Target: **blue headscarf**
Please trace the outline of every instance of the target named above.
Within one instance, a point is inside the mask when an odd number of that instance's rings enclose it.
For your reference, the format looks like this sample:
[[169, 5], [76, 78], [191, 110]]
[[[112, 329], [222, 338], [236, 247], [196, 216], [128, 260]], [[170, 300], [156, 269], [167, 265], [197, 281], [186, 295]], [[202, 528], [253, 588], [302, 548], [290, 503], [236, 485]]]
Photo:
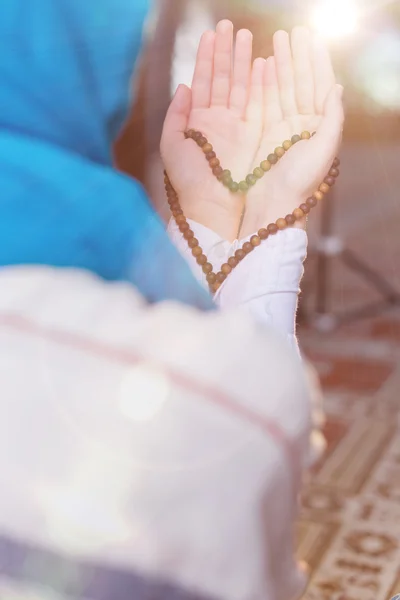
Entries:
[[150, 302], [175, 299], [203, 308], [212, 308], [211, 298], [194, 280], [187, 265], [169, 241], [163, 225], [152, 208], [141, 186], [135, 181], [115, 171], [112, 166], [111, 147], [127, 115], [131, 99], [131, 78], [142, 46], [142, 31], [148, 9], [148, 0], [1, 0], [0, 8], [0, 265], [34, 264], [86, 269], [107, 280], [131, 281]]

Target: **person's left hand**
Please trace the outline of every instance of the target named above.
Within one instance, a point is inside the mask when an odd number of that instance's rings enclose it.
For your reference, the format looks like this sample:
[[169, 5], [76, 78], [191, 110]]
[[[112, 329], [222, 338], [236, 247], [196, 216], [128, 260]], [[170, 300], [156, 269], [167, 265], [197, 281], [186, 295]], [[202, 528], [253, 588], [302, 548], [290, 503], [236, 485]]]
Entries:
[[177, 193], [185, 216], [215, 231], [226, 239], [234, 239], [237, 235], [245, 199], [244, 195], [231, 193], [214, 175], [202, 151], [192, 139], [185, 139], [184, 132], [189, 129], [201, 131], [212, 145], [223, 168], [231, 170], [237, 181], [244, 178], [252, 167], [262, 134], [262, 89], [263, 59], [257, 59], [252, 67], [252, 34], [247, 30], [240, 30], [236, 37], [235, 49], [233, 49], [233, 24], [225, 19], [217, 25], [216, 32], [210, 31], [203, 35], [199, 47], [192, 87], [180, 86], [172, 102], [165, 121], [161, 144], [161, 153], [168, 175]]

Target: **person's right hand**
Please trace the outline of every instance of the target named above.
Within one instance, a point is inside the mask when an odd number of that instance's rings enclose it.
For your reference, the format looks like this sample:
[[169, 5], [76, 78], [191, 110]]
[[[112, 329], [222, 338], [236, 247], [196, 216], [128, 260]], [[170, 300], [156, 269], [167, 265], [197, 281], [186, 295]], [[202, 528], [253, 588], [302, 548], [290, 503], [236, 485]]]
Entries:
[[185, 216], [215, 231], [225, 239], [231, 240], [236, 238], [245, 199], [244, 195], [231, 193], [214, 175], [202, 151], [192, 139], [185, 139], [184, 132], [189, 129], [200, 130], [212, 145], [223, 168], [231, 170], [236, 182], [244, 178], [253, 168], [253, 162], [262, 134], [262, 92], [263, 60], [257, 58], [252, 69], [252, 34], [247, 30], [238, 31], [233, 58], [233, 24], [225, 20], [217, 25], [216, 32], [210, 31], [203, 34], [199, 48], [191, 91], [187, 86], [179, 86], [166, 117], [161, 143], [161, 154], [168, 175], [177, 192]]
[[[304, 131], [315, 132], [315, 137], [296, 143], [279, 162], [252, 187], [247, 196], [246, 211], [240, 235], [244, 237], [291, 213], [319, 188], [331, 167], [340, 145], [344, 118], [341, 86], [336, 85], [335, 74], [327, 47], [303, 27], [295, 27], [290, 37], [285, 31], [278, 31], [274, 36], [274, 56], [269, 57], [265, 63], [263, 92], [264, 98], [264, 122], [262, 139], [255, 163], [255, 167], [285, 141]], [[296, 226], [304, 226], [305, 219], [296, 222]]]

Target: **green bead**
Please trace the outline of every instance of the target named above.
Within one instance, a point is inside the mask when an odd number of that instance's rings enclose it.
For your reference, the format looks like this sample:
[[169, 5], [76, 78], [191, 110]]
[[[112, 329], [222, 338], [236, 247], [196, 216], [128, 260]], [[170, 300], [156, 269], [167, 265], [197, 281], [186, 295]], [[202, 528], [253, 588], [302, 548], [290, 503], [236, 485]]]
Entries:
[[276, 164], [278, 161], [278, 157], [274, 154], [270, 154], [267, 159], [271, 164]]
[[257, 178], [252, 174], [250, 174], [246, 176], [246, 181], [249, 186], [254, 186], [257, 180]]
[[241, 181], [239, 184], [239, 189], [243, 192], [247, 191], [249, 186], [248, 185], [246, 181]]
[[262, 178], [264, 176], [264, 172], [262, 168], [258, 167], [256, 167], [253, 171], [253, 175], [258, 179]]
[[231, 192], [235, 193], [239, 191], [239, 184], [237, 182], [233, 181], [232, 181], [229, 187]]
[[294, 135], [291, 139], [292, 143], [294, 144], [300, 141], [301, 141], [301, 137], [298, 135]]

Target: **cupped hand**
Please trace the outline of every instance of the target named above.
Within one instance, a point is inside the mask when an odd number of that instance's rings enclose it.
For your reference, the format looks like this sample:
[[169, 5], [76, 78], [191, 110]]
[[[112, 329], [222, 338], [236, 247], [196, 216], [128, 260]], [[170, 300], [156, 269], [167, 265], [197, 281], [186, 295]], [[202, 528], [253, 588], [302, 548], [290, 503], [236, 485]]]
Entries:
[[166, 170], [172, 183], [178, 194], [185, 216], [194, 220], [215, 231], [226, 239], [234, 239], [237, 235], [245, 200], [244, 195], [231, 193], [213, 174], [202, 151], [192, 139], [185, 139], [184, 132], [189, 129], [200, 130], [212, 145], [223, 168], [230, 170], [237, 181], [244, 178], [251, 169], [262, 136], [262, 107], [260, 101], [263, 61], [256, 61], [252, 68], [252, 34], [246, 30], [239, 31], [236, 38], [235, 52], [233, 49], [233, 24], [228, 21], [220, 21], [215, 32], [209, 31], [202, 36], [198, 52], [192, 87], [179, 86], [166, 117], [161, 143], [161, 153]]
[[[274, 56], [267, 59], [264, 63], [262, 92], [263, 96], [263, 134], [254, 166], [258, 166], [270, 154], [286, 140], [290, 140], [293, 135], [307, 131], [316, 133], [312, 139], [298, 142], [248, 192], [246, 210], [241, 232], [243, 237], [290, 213], [316, 191], [328, 173], [340, 145], [343, 123], [342, 88], [336, 84], [328, 49], [304, 27], [296, 27], [290, 37], [286, 32], [278, 31], [274, 36]], [[304, 219], [297, 224], [304, 227]]]

